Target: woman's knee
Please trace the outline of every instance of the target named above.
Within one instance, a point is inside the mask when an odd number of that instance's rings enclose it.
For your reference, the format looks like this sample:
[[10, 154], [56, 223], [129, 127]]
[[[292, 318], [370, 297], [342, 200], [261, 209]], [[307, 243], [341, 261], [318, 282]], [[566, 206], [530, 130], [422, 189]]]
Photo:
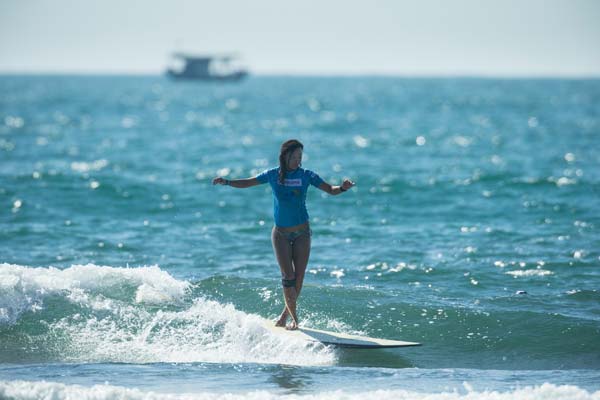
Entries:
[[291, 278], [291, 279], [288, 277], [283, 277], [282, 280], [282, 286], [285, 288], [294, 287], [294, 288], [296, 287], [296, 283], [297, 281], [295, 277]]

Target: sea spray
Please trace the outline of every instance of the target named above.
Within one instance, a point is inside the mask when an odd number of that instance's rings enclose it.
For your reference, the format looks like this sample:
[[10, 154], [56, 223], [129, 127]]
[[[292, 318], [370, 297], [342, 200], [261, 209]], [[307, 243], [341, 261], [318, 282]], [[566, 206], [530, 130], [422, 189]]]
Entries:
[[224, 304], [202, 297], [188, 298], [190, 283], [178, 280], [157, 267], [123, 268], [89, 265], [72, 267], [62, 270], [54, 268], [33, 268], [3, 263], [0, 267], [3, 284], [0, 303], [6, 317], [0, 326], [0, 335], [3, 339], [0, 348], [0, 361], [17, 361], [20, 353], [14, 348], [21, 348], [27, 358], [40, 361], [149, 363], [154, 362], [218, 362], [233, 363], [246, 362], [306, 365], [326, 365], [335, 362], [335, 354], [332, 349], [318, 344], [311, 344], [271, 334], [264, 326], [265, 320], [259, 316], [240, 311], [230, 304]]

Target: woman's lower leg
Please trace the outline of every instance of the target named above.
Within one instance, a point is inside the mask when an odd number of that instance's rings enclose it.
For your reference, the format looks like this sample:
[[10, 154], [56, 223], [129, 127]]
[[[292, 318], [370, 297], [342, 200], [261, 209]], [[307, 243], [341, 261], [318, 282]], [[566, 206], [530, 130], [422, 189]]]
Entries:
[[297, 295], [295, 287], [284, 287], [283, 289], [284, 293], [284, 297], [286, 305], [287, 313], [291, 316], [292, 320], [289, 326], [286, 327], [289, 329], [297, 329], [298, 325], [298, 319], [296, 310], [297, 306]]
[[[276, 326], [285, 326], [287, 319], [289, 315], [286, 304], [284, 304], [283, 309], [278, 320], [276, 324]], [[302, 287], [303, 279], [297, 279], [296, 288], [296, 303], [298, 299], [299, 298]]]

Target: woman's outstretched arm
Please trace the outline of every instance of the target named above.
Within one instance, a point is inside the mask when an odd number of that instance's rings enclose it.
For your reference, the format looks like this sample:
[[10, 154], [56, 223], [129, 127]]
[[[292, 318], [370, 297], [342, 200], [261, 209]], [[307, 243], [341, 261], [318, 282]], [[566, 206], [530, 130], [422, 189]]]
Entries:
[[319, 187], [319, 189], [320, 189], [326, 192], [331, 195], [337, 195], [349, 189], [353, 186], [355, 185], [355, 183], [347, 179], [345, 179], [342, 184], [342, 185], [337, 186], [333, 186], [326, 182], [321, 183]]
[[213, 186], [218, 184], [223, 185], [228, 185], [237, 188], [247, 188], [261, 184], [256, 178], [239, 179], [233, 180], [229, 180], [221, 177], [217, 177], [213, 179]]

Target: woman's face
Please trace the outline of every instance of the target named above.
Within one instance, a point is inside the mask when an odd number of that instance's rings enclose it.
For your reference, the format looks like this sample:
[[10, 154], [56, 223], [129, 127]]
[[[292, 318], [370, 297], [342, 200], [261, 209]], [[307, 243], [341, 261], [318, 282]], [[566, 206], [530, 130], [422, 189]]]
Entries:
[[298, 148], [291, 153], [288, 160], [288, 169], [290, 170], [294, 170], [298, 168], [300, 166], [302, 159], [303, 150], [300, 148]]

